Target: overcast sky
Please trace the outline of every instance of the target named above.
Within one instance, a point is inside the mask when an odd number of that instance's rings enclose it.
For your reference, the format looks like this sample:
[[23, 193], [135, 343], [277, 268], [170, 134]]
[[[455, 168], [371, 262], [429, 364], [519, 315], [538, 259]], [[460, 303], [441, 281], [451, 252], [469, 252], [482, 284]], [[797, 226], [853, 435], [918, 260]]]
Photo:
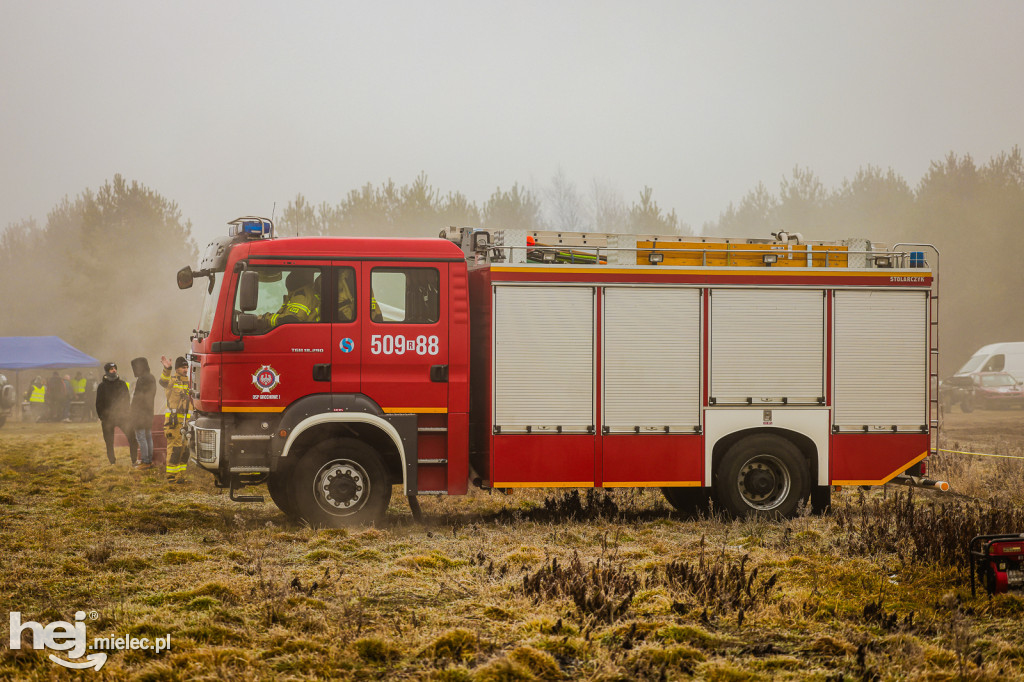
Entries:
[[865, 165], [891, 166], [914, 186], [932, 161], [952, 151], [984, 161], [1024, 140], [1024, 1], [745, 2], [482, 2], [311, 2], [94, 0], [89, 2], [0, 0], [0, 227], [30, 216], [43, 222], [50, 207], [120, 173], [177, 202], [201, 243], [223, 232], [225, 222], [241, 214], [269, 214], [302, 192], [312, 202], [338, 203], [350, 189], [391, 178], [403, 185], [423, 171], [441, 191], [461, 191], [481, 205], [498, 185], [542, 188], [559, 168], [585, 193], [593, 179], [615, 186], [629, 202], [648, 184], [658, 202], [698, 229], [762, 180], [773, 191], [795, 165], [811, 167], [830, 188]]

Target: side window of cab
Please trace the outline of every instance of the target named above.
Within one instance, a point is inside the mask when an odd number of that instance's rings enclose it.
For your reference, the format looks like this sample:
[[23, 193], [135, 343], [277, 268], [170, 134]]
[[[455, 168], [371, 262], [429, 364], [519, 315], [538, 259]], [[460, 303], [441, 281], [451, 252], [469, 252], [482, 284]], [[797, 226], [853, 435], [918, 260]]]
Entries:
[[440, 276], [437, 268], [404, 268], [383, 267], [373, 269], [371, 273], [370, 314], [372, 322], [386, 324], [434, 324], [440, 319]]
[[[257, 308], [251, 312], [258, 318], [254, 334], [264, 334], [282, 325], [293, 324], [315, 323], [321, 320], [321, 297], [320, 284], [322, 273], [320, 268], [310, 267], [298, 267], [252, 266], [248, 269], [258, 274], [258, 287]], [[234, 304], [235, 320], [241, 314], [237, 290]], [[237, 334], [237, 323], [233, 325]]]
[[339, 323], [350, 323], [356, 321], [357, 309], [357, 286], [355, 269], [351, 267], [337, 267], [335, 271], [337, 286], [337, 313], [335, 321]]

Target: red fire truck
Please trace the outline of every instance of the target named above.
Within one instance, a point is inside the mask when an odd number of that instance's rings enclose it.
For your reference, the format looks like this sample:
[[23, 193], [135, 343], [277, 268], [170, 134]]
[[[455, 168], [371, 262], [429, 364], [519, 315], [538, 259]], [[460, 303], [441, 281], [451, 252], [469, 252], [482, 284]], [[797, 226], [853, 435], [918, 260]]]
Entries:
[[194, 414], [185, 427], [194, 459], [240, 502], [263, 499], [235, 492], [264, 481], [274, 502], [287, 514], [315, 525], [335, 526], [379, 520], [398, 484], [418, 514], [417, 495], [465, 495], [470, 484], [487, 489], [658, 487], [679, 510], [698, 510], [709, 500], [734, 515], [790, 516], [808, 499], [819, 510], [829, 503], [831, 486], [930, 482], [921, 478], [937, 432], [937, 251], [926, 245], [880, 245], [861, 240], [813, 242], [781, 231], [770, 239], [725, 239], [448, 228], [436, 239], [274, 237], [270, 220], [246, 216], [230, 223], [229, 236], [210, 244], [197, 271], [187, 266], [177, 276], [182, 289], [205, 277], [206, 296], [189, 355]]

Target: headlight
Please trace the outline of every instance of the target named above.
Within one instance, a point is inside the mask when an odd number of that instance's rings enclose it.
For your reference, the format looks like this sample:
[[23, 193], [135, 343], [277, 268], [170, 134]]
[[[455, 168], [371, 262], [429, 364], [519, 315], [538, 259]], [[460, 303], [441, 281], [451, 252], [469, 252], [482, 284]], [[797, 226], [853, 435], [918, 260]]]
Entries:
[[194, 428], [195, 438], [196, 456], [199, 462], [206, 464], [216, 464], [219, 459], [219, 449], [220, 431], [216, 429], [210, 429]]

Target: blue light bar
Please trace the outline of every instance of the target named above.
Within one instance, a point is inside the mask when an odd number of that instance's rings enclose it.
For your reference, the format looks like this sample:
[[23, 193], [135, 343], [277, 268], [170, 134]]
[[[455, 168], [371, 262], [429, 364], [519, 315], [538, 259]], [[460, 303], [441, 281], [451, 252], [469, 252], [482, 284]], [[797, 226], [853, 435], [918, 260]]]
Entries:
[[235, 237], [243, 234], [247, 239], [258, 239], [273, 238], [273, 224], [271, 220], [264, 218], [252, 216], [244, 216], [229, 222], [229, 229], [228, 233], [230, 237]]

